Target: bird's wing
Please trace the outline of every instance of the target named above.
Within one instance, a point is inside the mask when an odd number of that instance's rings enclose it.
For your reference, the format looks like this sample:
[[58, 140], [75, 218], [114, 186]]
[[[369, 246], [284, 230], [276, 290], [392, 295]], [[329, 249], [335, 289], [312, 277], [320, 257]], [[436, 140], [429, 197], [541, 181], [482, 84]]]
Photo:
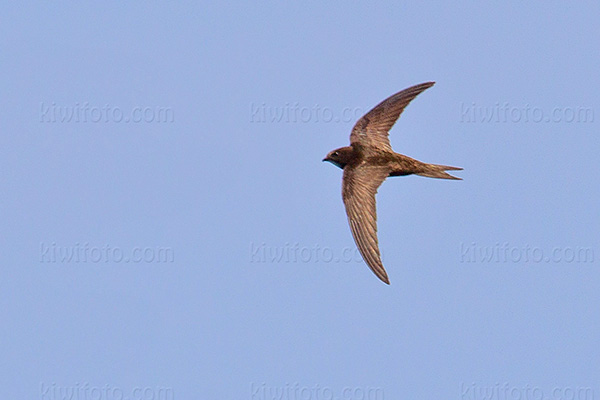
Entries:
[[388, 136], [388, 133], [397, 120], [404, 109], [415, 97], [428, 88], [434, 85], [435, 82], [427, 82], [416, 85], [401, 91], [391, 96], [377, 105], [360, 119], [356, 123], [353, 128], [350, 137], [351, 144], [359, 144], [366, 147], [375, 147], [392, 151]]
[[389, 284], [389, 279], [382, 263], [378, 245], [376, 203], [375, 197], [378, 188], [389, 174], [389, 167], [371, 166], [363, 164], [356, 167], [348, 167], [344, 168], [342, 193], [349, 224], [356, 244], [364, 260], [374, 273], [384, 282]]

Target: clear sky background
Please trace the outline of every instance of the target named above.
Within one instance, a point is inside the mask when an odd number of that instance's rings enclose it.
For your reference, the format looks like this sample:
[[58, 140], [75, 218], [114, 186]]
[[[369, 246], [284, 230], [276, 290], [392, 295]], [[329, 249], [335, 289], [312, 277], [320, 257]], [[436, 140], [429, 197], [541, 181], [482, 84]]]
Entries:
[[[21, 2], [2, 5], [0, 32], [0, 214], [2, 222], [0, 284], [0, 399], [59, 399], [61, 391], [79, 389], [73, 399], [155, 398], [166, 387], [175, 399], [267, 399], [271, 392], [290, 388], [280, 398], [367, 399], [460, 399], [503, 398], [577, 399], [582, 387], [600, 398], [600, 290], [599, 139], [600, 101], [599, 2], [546, 1], [321, 3], [247, 2], [209, 4], [153, 2], [65, 3]], [[382, 284], [356, 255], [340, 195], [342, 170], [320, 160], [332, 149], [346, 145], [354, 120], [386, 97], [410, 85], [432, 80], [438, 82], [412, 102], [390, 133], [394, 150], [424, 161], [463, 167], [461, 182], [402, 176], [385, 181], [378, 194], [379, 240], [391, 285]]]

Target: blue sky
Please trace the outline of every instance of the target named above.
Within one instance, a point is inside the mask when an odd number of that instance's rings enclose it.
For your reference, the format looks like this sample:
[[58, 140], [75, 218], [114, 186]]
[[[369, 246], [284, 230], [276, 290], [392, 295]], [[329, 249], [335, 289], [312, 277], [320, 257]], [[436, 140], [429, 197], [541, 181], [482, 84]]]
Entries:
[[[132, 399], [298, 399], [495, 399], [574, 399], [600, 397], [599, 366], [600, 243], [599, 188], [600, 54], [597, 47], [599, 3], [562, 1], [321, 3], [247, 2], [213, 4], [150, 2], [60, 3], [29, 2], [3, 5], [0, 44], [0, 141], [2, 244], [0, 278], [0, 398], [7, 399], [61, 398]], [[391, 285], [383, 285], [357, 257], [340, 196], [341, 170], [320, 161], [332, 149], [346, 145], [354, 120], [386, 97], [406, 87], [430, 80], [438, 82], [412, 102], [390, 133], [394, 150], [424, 161], [463, 167], [460, 182], [410, 176], [386, 180], [378, 194], [379, 240]]]

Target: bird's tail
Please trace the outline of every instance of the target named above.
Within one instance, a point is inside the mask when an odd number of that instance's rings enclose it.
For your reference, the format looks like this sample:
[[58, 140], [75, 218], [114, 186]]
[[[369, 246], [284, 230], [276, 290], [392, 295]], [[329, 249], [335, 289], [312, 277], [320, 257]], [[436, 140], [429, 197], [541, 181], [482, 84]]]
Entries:
[[444, 165], [440, 165], [424, 163], [423, 162], [422, 171], [415, 173], [417, 175], [433, 178], [448, 179], [457, 180], [461, 180], [463, 179], [451, 175], [445, 172], [446, 171], [462, 170], [463, 168], [456, 167]]

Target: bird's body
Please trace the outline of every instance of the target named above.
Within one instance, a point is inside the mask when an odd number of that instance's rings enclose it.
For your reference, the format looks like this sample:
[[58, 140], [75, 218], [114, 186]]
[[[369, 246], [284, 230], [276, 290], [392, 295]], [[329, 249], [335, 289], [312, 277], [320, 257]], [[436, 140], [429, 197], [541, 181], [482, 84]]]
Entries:
[[424, 90], [434, 85], [433, 81], [408, 88], [388, 98], [374, 108], [356, 123], [350, 136], [351, 145], [331, 151], [323, 161], [328, 161], [344, 170], [342, 193], [350, 227], [356, 243], [366, 263], [381, 280], [389, 285], [389, 279], [381, 261], [377, 236], [375, 193], [386, 177], [416, 174], [421, 176], [446, 179], [461, 179], [444, 172], [448, 170], [461, 170], [462, 168], [425, 163], [393, 151], [389, 142], [388, 133], [408, 103]]
[[363, 146], [359, 144], [353, 144], [353, 145], [335, 150], [331, 153], [344, 153], [341, 159], [343, 162], [337, 162], [326, 158], [326, 160], [343, 169], [347, 166], [350, 168], [355, 168], [364, 165], [385, 167], [389, 169], [389, 176], [404, 176], [414, 174], [431, 177], [460, 180], [460, 179], [449, 174], [442, 172], [448, 170], [462, 170], [462, 168], [453, 167], [449, 166], [425, 163], [404, 155], [387, 150], [373, 151], [365, 150]]

